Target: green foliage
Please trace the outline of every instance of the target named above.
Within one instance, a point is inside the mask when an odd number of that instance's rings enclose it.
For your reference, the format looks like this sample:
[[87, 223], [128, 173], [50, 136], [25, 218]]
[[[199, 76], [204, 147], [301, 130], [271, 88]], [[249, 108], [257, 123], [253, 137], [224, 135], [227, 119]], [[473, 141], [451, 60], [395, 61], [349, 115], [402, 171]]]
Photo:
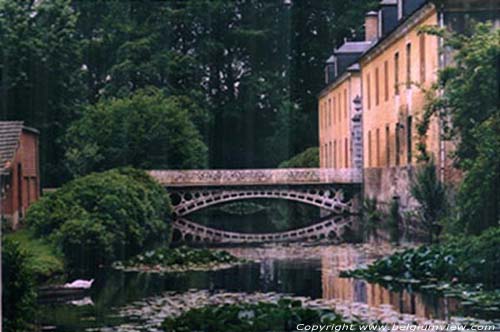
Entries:
[[106, 99], [101, 101], [94, 107], [89, 108], [82, 118], [71, 125], [66, 135], [66, 158], [68, 167], [73, 175], [80, 175], [87, 174], [92, 171], [101, 171], [111, 168], [123, 166], [130, 166], [147, 169], [198, 168], [206, 166], [206, 155], [207, 149], [190, 118], [189, 112], [178, 98], [167, 98], [158, 90], [151, 89], [140, 91], [129, 97], [118, 99]]
[[428, 127], [428, 119], [436, 114], [446, 123], [451, 118], [451, 122], [445, 131], [448, 137], [457, 141], [457, 166], [464, 171], [464, 180], [459, 190], [458, 201], [461, 228], [470, 233], [477, 234], [486, 228], [498, 225], [500, 218], [500, 206], [498, 202], [500, 183], [500, 158], [498, 154], [500, 146], [500, 113], [498, 107], [498, 59], [500, 55], [500, 29], [493, 29], [492, 24], [477, 24], [470, 35], [453, 34], [444, 30], [429, 28], [423, 31], [444, 37], [446, 48], [453, 50], [454, 59], [453, 65], [440, 71], [438, 82], [432, 89], [441, 91], [430, 98], [426, 107], [426, 119], [419, 130], [421, 135], [425, 135]]
[[479, 143], [477, 150], [478, 155], [475, 159], [470, 161], [465, 177], [460, 187], [458, 195], [458, 204], [460, 215], [458, 227], [464, 229], [470, 233], [476, 234], [490, 227], [497, 227], [500, 223], [500, 123], [500, 112], [497, 113], [480, 125], [475, 132], [475, 137]]
[[8, 239], [3, 239], [2, 249], [2, 323], [4, 331], [9, 332], [17, 332], [34, 331], [34, 317], [36, 306], [36, 293], [34, 279], [32, 272], [29, 267], [29, 258], [27, 254], [21, 247], [19, 243]]
[[238, 332], [242, 331], [251, 332], [275, 332], [296, 331], [298, 324], [304, 324], [308, 325], [317, 324], [334, 324], [336, 325], [344, 323], [339, 315], [329, 311], [309, 309], [303, 307], [300, 301], [281, 300], [277, 303], [268, 303], [262, 302], [255, 304], [238, 304], [214, 306], [207, 306], [200, 308], [190, 310], [174, 318], [167, 318], [162, 324], [164, 331], [180, 332], [183, 331], [217, 331]]
[[35, 277], [39, 281], [45, 281], [56, 275], [64, 273], [64, 264], [62, 255], [52, 243], [40, 238], [36, 238], [31, 230], [25, 229], [21, 229], [4, 236], [8, 239], [19, 244], [20, 249], [27, 253], [27, 265]]
[[[191, 118], [210, 150], [209, 160], [211, 168], [272, 167], [315, 144], [317, 135], [316, 95], [324, 86], [322, 79], [324, 62], [331, 54], [331, 49], [343, 42], [345, 38], [356, 40], [362, 39], [362, 23], [366, 12], [378, 4], [378, 0], [351, 0], [347, 1], [309, 0], [292, 2], [259, 0], [244, 1], [206, 0], [166, 1], [94, 1], [72, 0], [34, 1], [5, 1], [0, 1], [0, 42], [2, 46], [0, 88], [0, 119], [25, 119], [28, 124], [41, 130], [42, 179], [47, 186], [57, 186], [68, 179], [64, 162], [68, 156], [62, 143], [70, 124], [99, 102], [113, 98], [125, 99], [146, 88], [157, 87], [167, 96], [188, 99]], [[75, 160], [100, 158], [101, 146], [92, 143], [77, 144], [78, 150], [70, 152]], [[72, 170], [81, 173], [80, 167], [88, 166], [77, 163]], [[148, 144], [143, 149], [152, 149]]]
[[135, 256], [120, 264], [126, 267], [143, 266], [154, 266], [158, 265], [167, 267], [175, 265], [180, 266], [185, 266], [195, 264], [226, 263], [230, 263], [238, 261], [238, 258], [225, 251], [221, 250], [196, 249], [185, 247], [178, 248], [162, 248], [146, 252]]
[[416, 174], [415, 178], [410, 187], [410, 192], [419, 204], [419, 208], [417, 210], [417, 217], [424, 228], [427, 232], [431, 243], [439, 238], [441, 227], [439, 223], [447, 214], [447, 198], [446, 189], [443, 183], [437, 178], [437, 170], [433, 161], [431, 161], [425, 164]]
[[103, 264], [108, 264], [115, 260], [129, 257], [148, 247], [168, 239], [169, 228], [168, 223], [170, 214], [172, 210], [169, 198], [165, 190], [143, 171], [126, 168], [96, 173], [71, 181], [55, 192], [43, 197], [29, 208], [26, 219], [28, 226], [34, 230], [36, 236], [43, 237], [48, 236], [60, 246], [70, 267], [89, 268]]
[[469, 285], [484, 284], [487, 289], [492, 289], [499, 286], [498, 272], [500, 274], [500, 253], [498, 249], [500, 245], [500, 228], [494, 228], [478, 236], [472, 236], [457, 238], [445, 244], [419, 247], [415, 249], [409, 249], [379, 260], [364, 269], [344, 273], [344, 276], [357, 277], [383, 283], [393, 283], [427, 285], [442, 282], [454, 282]]
[[1, 49], [0, 66], [1, 70], [0, 81], [0, 120], [24, 120], [26, 124], [40, 130], [40, 151], [42, 180], [53, 185], [61, 183], [66, 177], [63, 161], [64, 152], [62, 146], [58, 143], [69, 123], [77, 117], [81, 106], [85, 101], [85, 82], [87, 73], [82, 66], [83, 62], [77, 25], [78, 15], [73, 9], [70, 0], [36, 1], [0, 1], [0, 41]]
[[302, 152], [288, 160], [281, 162], [278, 167], [281, 168], [315, 168], [319, 167], [319, 149], [316, 147], [311, 147]]

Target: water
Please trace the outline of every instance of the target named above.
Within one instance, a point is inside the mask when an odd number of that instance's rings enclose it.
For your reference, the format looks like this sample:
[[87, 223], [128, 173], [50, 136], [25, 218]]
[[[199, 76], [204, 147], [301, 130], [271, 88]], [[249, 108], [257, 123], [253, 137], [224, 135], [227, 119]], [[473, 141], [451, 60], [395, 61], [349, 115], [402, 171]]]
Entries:
[[[153, 331], [166, 315], [174, 314], [193, 303], [208, 303], [216, 294], [234, 297], [248, 299], [252, 297], [274, 297], [276, 293], [322, 300], [332, 304], [339, 312], [351, 313], [358, 312], [371, 318], [398, 317], [403, 320], [426, 319], [440, 319], [447, 320], [459, 314], [461, 309], [456, 300], [413, 292], [389, 290], [381, 286], [358, 280], [339, 278], [340, 270], [356, 268], [390, 252], [390, 246], [349, 244], [332, 246], [310, 246], [295, 244], [291, 245], [271, 245], [260, 247], [224, 248], [235, 255], [252, 260], [254, 262], [219, 271], [159, 274], [102, 270], [96, 275], [94, 284], [87, 297], [75, 302], [46, 304], [42, 306], [41, 324], [45, 330], [81, 332], [86, 331]], [[299, 208], [292, 215], [287, 207], [263, 214], [261, 209], [251, 216], [221, 216], [220, 211], [194, 216], [193, 220], [212, 227], [245, 232], [286, 230], [286, 219], [291, 218], [295, 221], [287, 229], [301, 227], [309, 224], [305, 219], [319, 215], [318, 211]]]
[[[404, 291], [391, 291], [381, 286], [358, 280], [339, 278], [337, 273], [341, 270], [361, 265], [379, 256], [365, 247], [353, 245], [307, 247], [293, 246], [289, 247], [237, 248], [230, 249], [234, 254], [259, 261], [220, 271], [165, 274], [153, 274], [104, 270], [99, 273], [87, 299], [73, 304], [69, 303], [44, 305], [42, 324], [48, 329], [59, 331], [85, 331], [90, 328], [100, 327], [127, 326], [131, 323], [126, 317], [116, 317], [124, 306], [139, 302], [144, 311], [144, 301], [164, 296], [169, 297], [166, 292], [173, 291], [179, 294], [192, 293], [196, 290], [206, 290], [212, 294], [223, 292], [235, 292], [252, 294], [258, 292], [274, 292], [320, 299], [336, 300], [338, 305], [349, 309], [364, 304], [380, 313], [396, 315], [400, 313], [414, 315], [418, 317], [438, 319], [449, 319], [460, 311], [458, 303], [450, 299]], [[129, 331], [117, 328], [111, 331]], [[89, 302], [93, 304], [76, 305]], [[382, 248], [383, 253], [389, 248]]]

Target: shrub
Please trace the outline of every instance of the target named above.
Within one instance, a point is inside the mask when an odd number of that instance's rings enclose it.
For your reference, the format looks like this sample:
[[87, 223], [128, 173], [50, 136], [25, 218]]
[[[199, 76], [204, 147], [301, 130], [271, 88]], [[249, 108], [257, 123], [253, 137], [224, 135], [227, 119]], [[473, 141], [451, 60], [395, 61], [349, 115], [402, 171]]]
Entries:
[[36, 236], [48, 236], [59, 244], [70, 267], [88, 268], [93, 265], [107, 264], [115, 260], [129, 257], [168, 238], [168, 223], [171, 210], [171, 205], [166, 191], [143, 171], [126, 168], [96, 173], [71, 181], [55, 192], [44, 197], [30, 207], [27, 214], [27, 223], [35, 232]]
[[316, 147], [311, 147], [287, 160], [280, 163], [278, 167], [281, 168], [315, 168], [319, 167], [319, 149]]
[[431, 159], [416, 175], [416, 177], [411, 186], [410, 191], [412, 195], [417, 201], [420, 207], [417, 211], [418, 219], [427, 232], [431, 243], [438, 238], [441, 230], [441, 227], [439, 223], [446, 215], [447, 211], [447, 198], [445, 186], [443, 184], [437, 177], [437, 171], [434, 163]]
[[32, 322], [36, 306], [36, 296], [34, 278], [32, 273], [28, 266], [28, 256], [25, 251], [21, 250], [20, 245], [16, 242], [9, 239], [4, 239], [2, 246], [2, 306], [3, 310], [2, 323], [5, 332], [21, 332], [34, 330]]

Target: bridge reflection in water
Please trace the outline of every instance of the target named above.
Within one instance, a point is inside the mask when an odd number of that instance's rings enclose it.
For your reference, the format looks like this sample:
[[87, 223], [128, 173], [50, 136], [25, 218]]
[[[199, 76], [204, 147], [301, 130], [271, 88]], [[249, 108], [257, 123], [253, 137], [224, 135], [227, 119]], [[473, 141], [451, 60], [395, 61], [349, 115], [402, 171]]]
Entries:
[[173, 222], [174, 242], [192, 242], [215, 243], [254, 243], [277, 242], [318, 241], [324, 240], [330, 242], [341, 242], [345, 234], [352, 234], [355, 226], [355, 216], [344, 216], [332, 215], [321, 221], [308, 226], [283, 232], [265, 233], [244, 233], [227, 231], [204, 226], [181, 217]]

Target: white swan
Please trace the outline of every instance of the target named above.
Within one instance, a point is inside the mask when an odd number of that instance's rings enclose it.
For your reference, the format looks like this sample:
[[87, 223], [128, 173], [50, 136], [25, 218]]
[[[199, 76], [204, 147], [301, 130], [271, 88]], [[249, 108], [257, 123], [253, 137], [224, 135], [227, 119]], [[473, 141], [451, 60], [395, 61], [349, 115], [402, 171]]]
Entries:
[[63, 286], [66, 288], [80, 288], [87, 289], [91, 288], [92, 285], [94, 281], [94, 279], [88, 280], [82, 280], [78, 279], [80, 280], [76, 280], [70, 283], [67, 283]]

